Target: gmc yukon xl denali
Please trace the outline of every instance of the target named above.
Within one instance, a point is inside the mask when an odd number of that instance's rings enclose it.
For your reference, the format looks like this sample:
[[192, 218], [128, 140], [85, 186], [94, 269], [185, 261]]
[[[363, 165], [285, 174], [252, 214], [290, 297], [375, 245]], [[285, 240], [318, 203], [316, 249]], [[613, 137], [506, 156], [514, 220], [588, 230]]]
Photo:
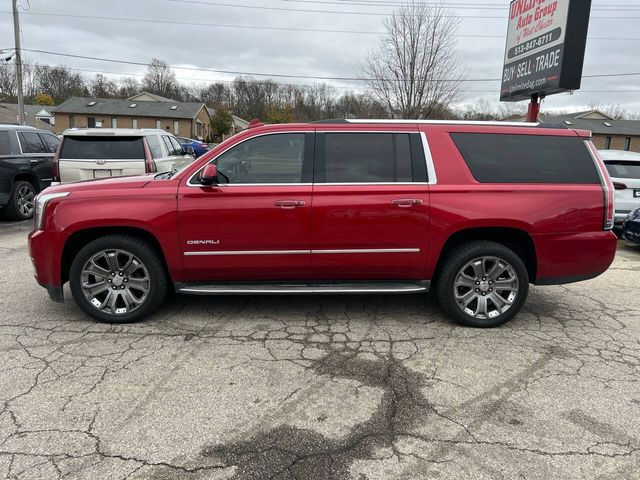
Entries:
[[236, 135], [181, 170], [148, 175], [80, 182], [49, 188], [37, 197], [34, 230], [28, 235], [37, 283], [45, 287], [53, 301], [63, 301], [63, 286], [67, 281], [76, 303], [89, 315], [102, 322], [131, 322], [149, 315], [160, 306], [169, 288], [185, 294], [374, 294], [427, 292], [432, 287], [446, 313], [461, 324], [478, 327], [495, 327], [513, 318], [524, 304], [530, 284], [551, 285], [590, 279], [606, 271], [615, 256], [613, 187], [588, 132], [563, 128], [542, 128], [531, 124], [337, 120], [323, 123], [258, 126]]

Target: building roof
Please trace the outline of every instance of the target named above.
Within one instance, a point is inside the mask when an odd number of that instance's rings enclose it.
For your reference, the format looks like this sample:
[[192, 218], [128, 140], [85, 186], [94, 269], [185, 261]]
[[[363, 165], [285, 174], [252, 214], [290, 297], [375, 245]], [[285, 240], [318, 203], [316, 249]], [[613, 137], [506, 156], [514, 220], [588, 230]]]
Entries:
[[[51, 111], [52, 107], [50, 107], [39, 105], [25, 105], [26, 125], [50, 131], [53, 131], [53, 126], [37, 118], [39, 116], [52, 117]], [[0, 103], [0, 123], [5, 124], [16, 124], [18, 121], [18, 105], [10, 103]], [[41, 113], [46, 113], [46, 115], [42, 115]]]
[[136, 117], [174, 118], [179, 119], [193, 119], [201, 109], [205, 107], [205, 103], [190, 102], [142, 101], [138, 102], [120, 99], [113, 99], [86, 97], [72, 97], [53, 109], [54, 114], [59, 113], [98, 115], [112, 115]]
[[176, 103], [176, 101], [172, 99], [155, 94], [147, 92], [142, 92], [140, 93], [128, 98], [127, 100], [132, 101], [132, 100], [143, 101], [169, 102], [173, 102]]
[[640, 120], [614, 120], [603, 114], [603, 118], [586, 118], [585, 113], [592, 115], [591, 112], [582, 112], [560, 115], [544, 115], [540, 117], [540, 123], [557, 124], [564, 124], [569, 128], [586, 130], [590, 130], [593, 134], [609, 135], [640, 136]]

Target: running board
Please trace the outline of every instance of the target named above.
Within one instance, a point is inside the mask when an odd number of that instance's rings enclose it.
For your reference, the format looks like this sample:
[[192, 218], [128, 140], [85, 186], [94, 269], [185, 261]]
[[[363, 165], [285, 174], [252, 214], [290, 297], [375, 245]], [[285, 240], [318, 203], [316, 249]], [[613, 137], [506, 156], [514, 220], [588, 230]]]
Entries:
[[400, 282], [355, 282], [299, 282], [277, 283], [272, 282], [234, 283], [210, 283], [206, 284], [194, 283], [176, 283], [175, 288], [178, 293], [200, 295], [290, 295], [301, 294], [305, 295], [312, 294], [371, 294], [375, 293], [388, 294], [402, 294], [428, 292], [430, 285], [430, 281]]

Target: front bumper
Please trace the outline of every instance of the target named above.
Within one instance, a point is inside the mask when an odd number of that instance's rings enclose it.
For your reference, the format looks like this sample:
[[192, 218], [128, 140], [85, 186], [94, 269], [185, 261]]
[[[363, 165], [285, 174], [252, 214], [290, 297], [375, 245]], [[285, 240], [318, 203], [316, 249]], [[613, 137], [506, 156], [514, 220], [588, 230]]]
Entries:
[[29, 251], [34, 270], [34, 277], [37, 283], [47, 289], [51, 299], [56, 302], [63, 302], [63, 283], [61, 277], [61, 254], [64, 243], [61, 238], [60, 234], [52, 232], [48, 232], [40, 230], [33, 230], [28, 236]]

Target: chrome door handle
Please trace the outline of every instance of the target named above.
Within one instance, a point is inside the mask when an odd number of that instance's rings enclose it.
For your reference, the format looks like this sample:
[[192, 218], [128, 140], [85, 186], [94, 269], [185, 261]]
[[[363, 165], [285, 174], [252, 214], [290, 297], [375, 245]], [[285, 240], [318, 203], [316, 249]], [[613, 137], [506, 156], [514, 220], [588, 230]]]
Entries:
[[274, 205], [277, 207], [287, 209], [293, 209], [293, 208], [305, 206], [305, 201], [299, 200], [279, 200], [274, 202]]
[[396, 199], [391, 202], [393, 205], [404, 208], [409, 207], [415, 205], [422, 205], [423, 201], [420, 199]]

